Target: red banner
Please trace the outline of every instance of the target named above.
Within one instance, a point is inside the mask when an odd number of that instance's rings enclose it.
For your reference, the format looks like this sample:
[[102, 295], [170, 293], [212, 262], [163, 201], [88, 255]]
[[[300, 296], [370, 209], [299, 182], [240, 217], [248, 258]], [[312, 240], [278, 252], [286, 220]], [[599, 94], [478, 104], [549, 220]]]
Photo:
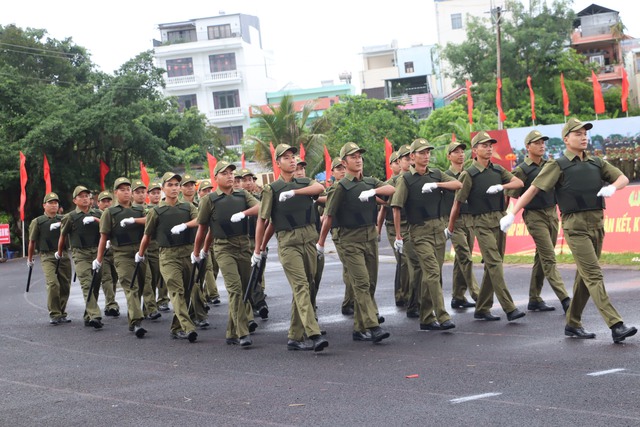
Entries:
[[[614, 196], [606, 200], [606, 208], [604, 212], [604, 226], [606, 235], [603, 245], [603, 252], [616, 253], [632, 252], [636, 253], [640, 252], [640, 239], [633, 237], [640, 235], [640, 185], [632, 185], [617, 191]], [[535, 245], [525, 225], [521, 215], [522, 211], [516, 217], [514, 223], [507, 233], [506, 254], [531, 255], [535, 253]], [[570, 253], [561, 225], [556, 244], [556, 253]], [[516, 200], [511, 200], [509, 204], [514, 205]]]
[[47, 194], [51, 192], [52, 190], [50, 173], [50, 169], [49, 165], [48, 160], [45, 153], [43, 163], [43, 172], [45, 184], [45, 193]]
[[107, 174], [108, 174], [110, 170], [108, 166], [104, 161], [100, 160], [100, 179], [101, 191], [105, 191], [105, 178]]
[[622, 85], [621, 102], [622, 112], [627, 112], [628, 110], [629, 83], [627, 73], [624, 67], [622, 69], [623, 78], [622, 79]]
[[385, 137], [385, 160], [386, 178], [387, 180], [391, 178], [392, 174], [392, 172], [389, 161], [392, 154], [394, 150], [392, 145], [389, 140]]
[[501, 79], [497, 79], [496, 100], [496, 104], [498, 112], [498, 115], [500, 122], [504, 122], [507, 118], [504, 112], [502, 107], [501, 94], [502, 84]]
[[467, 79], [465, 83], [466, 87], [467, 97], [467, 102], [468, 118], [469, 124], [473, 124], [473, 100], [471, 92], [471, 88], [472, 82], [468, 80]]
[[26, 202], [26, 185], [28, 178], [25, 163], [26, 163], [26, 159], [23, 153], [20, 150], [20, 177], [21, 187], [20, 206], [19, 211], [20, 209], [20, 217], [21, 221], [24, 221], [24, 206]]
[[332, 163], [332, 160], [327, 148], [325, 144], [324, 149], [325, 173], [325, 186], [328, 187], [331, 185], [331, 181], [332, 171], [331, 167]]
[[208, 152], [207, 151], [208, 166], [209, 168], [210, 180], [214, 190], [215, 189], [217, 188], [217, 183], [215, 180], [214, 170], [216, 165], [217, 165], [217, 159], [212, 155]]
[[567, 91], [564, 82], [564, 78], [563, 73], [561, 73], [560, 80], [562, 93], [563, 101], [563, 107], [564, 117], [569, 116], [570, 113], [569, 108], [569, 99]]
[[532, 86], [531, 80], [531, 76], [527, 76], [527, 84], [529, 88], [530, 93], [530, 97], [531, 111], [532, 120], [534, 123], [536, 119], [535, 108], [535, 95]]
[[246, 166], [244, 165], [246, 164], [245, 159], [245, 154], [246, 153], [242, 152], [241, 157], [241, 167], [243, 170]]
[[150, 183], [150, 179], [145, 166], [141, 160], [140, 162], [140, 173], [142, 182], [144, 183], [147, 188], [148, 188]]
[[302, 143], [300, 143], [300, 145], [299, 156], [302, 161], [304, 161], [306, 156], [306, 152]]
[[592, 80], [593, 88], [594, 106], [595, 114], [603, 114], [605, 111], [605, 106], [601, 86], [594, 71], [592, 71]]
[[[509, 138], [508, 131], [504, 129], [502, 130], [496, 130], [488, 131], [490, 136], [498, 141], [496, 144], [493, 144], [493, 149], [491, 162], [502, 166], [509, 171], [513, 169], [512, 161], [508, 159], [508, 155], [513, 153]], [[473, 131], [470, 135], [471, 139], [478, 133]]]
[[270, 150], [272, 162], [272, 166], [274, 174], [274, 179], [278, 179], [280, 174], [280, 170], [276, 162], [275, 150], [273, 146], [272, 142], [269, 143], [270, 146]]

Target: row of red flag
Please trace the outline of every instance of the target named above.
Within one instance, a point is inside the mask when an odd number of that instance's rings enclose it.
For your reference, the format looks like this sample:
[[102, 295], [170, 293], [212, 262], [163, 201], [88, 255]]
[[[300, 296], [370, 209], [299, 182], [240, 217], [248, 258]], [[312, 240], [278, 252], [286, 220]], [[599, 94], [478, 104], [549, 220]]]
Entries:
[[[605, 113], [605, 106], [601, 86], [596, 74], [592, 70], [592, 81], [594, 101], [594, 109], [596, 115]], [[622, 112], [628, 112], [628, 107], [629, 85], [628, 76], [625, 69], [622, 67], [622, 83], [621, 106]], [[502, 83], [501, 79], [497, 79], [496, 98], [496, 106], [501, 123], [507, 118], [503, 110], [501, 97], [502, 87]], [[473, 100], [471, 92], [472, 81], [466, 80], [465, 84], [466, 88], [468, 120], [471, 125], [473, 122]], [[565, 86], [563, 73], [560, 74], [560, 82], [563, 100], [563, 113], [565, 117], [570, 115], [569, 106], [569, 97]], [[535, 96], [532, 84], [531, 76], [527, 76], [527, 83], [530, 95], [531, 115], [532, 120], [535, 124], [536, 117], [535, 108]]]

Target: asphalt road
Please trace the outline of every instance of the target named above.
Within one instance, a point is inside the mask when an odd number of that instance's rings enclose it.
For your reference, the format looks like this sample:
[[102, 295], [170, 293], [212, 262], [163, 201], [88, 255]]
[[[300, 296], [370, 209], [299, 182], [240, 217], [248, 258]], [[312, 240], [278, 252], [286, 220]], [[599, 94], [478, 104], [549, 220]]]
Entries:
[[[583, 320], [586, 329], [598, 333], [595, 340], [576, 340], [563, 336], [564, 319], [559, 303], [546, 284], [542, 296], [558, 309], [550, 313], [529, 313], [521, 320], [509, 323], [497, 304], [492, 311], [503, 316], [501, 322], [474, 321], [472, 311], [450, 310], [457, 327], [450, 332], [420, 332], [417, 319], [410, 319], [393, 304], [393, 266], [389, 245], [383, 243], [377, 300], [391, 337], [380, 344], [351, 341], [352, 319], [339, 313], [342, 296], [341, 266], [335, 254], [328, 254], [318, 302], [320, 323], [328, 332], [329, 347], [322, 353], [286, 351], [291, 292], [272, 250], [265, 278], [271, 315], [253, 335], [254, 345], [246, 349], [224, 344], [227, 310], [223, 281], [219, 282], [223, 303], [210, 310], [211, 329], [200, 331], [196, 344], [169, 338], [170, 315], [144, 325], [150, 331], [144, 339], [136, 339], [127, 329], [126, 318], [106, 318], [102, 331], [82, 326], [83, 303], [78, 282], [73, 284], [69, 308], [72, 324], [49, 326], [43, 277], [39, 262], [35, 265], [30, 293], [24, 293], [27, 273], [24, 258], [0, 264], [0, 343], [0, 425], [92, 426], [219, 425], [472, 425], [577, 425], [640, 426], [640, 335], [628, 339], [622, 344], [613, 344], [609, 331], [592, 303], [588, 303]], [[640, 276], [637, 269], [605, 268], [605, 279], [612, 301], [629, 325], [640, 326]], [[508, 285], [519, 309], [527, 309], [529, 266], [504, 266]], [[444, 267], [445, 299], [449, 304], [452, 265]], [[562, 277], [571, 287], [575, 267], [561, 266]], [[120, 290], [117, 295], [124, 313], [124, 296]]]

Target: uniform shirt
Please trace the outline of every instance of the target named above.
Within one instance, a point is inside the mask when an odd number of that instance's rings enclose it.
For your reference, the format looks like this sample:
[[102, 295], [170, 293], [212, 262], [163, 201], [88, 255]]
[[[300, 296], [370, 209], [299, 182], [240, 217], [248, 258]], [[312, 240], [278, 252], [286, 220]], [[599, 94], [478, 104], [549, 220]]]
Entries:
[[[37, 243], [39, 239], [40, 230], [38, 226], [37, 221], [39, 217], [37, 217], [31, 221], [28, 232], [30, 241], [35, 241], [36, 243], [36, 248], [38, 247]], [[50, 217], [45, 214], [41, 216], [45, 216], [48, 218], [55, 218], [55, 215]], [[57, 242], [55, 242], [56, 244], [57, 246]]]
[[[498, 226], [500, 219], [506, 214], [502, 211], [495, 211], [473, 216], [473, 221], [474, 227], [494, 228]], [[462, 182], [462, 187], [456, 191], [455, 197], [455, 201], [462, 203], [466, 202], [473, 185], [472, 177], [468, 174], [467, 169], [460, 174], [459, 180]], [[503, 184], [510, 182], [514, 175], [502, 167], [501, 182]], [[476, 160], [471, 164], [476, 167], [481, 173], [486, 168]]]
[[[372, 240], [377, 240], [378, 235], [376, 225], [372, 224], [371, 226], [351, 229], [342, 227], [338, 227], [336, 231], [336, 235], [340, 240], [341, 243], [353, 243], [366, 242]], [[326, 215], [331, 216], [335, 216], [342, 203], [346, 191], [343, 186], [338, 183], [332, 193], [330, 199], [328, 196], [325, 212]], [[374, 189], [388, 184], [376, 178], [372, 178], [375, 180]], [[351, 181], [358, 180], [355, 176], [347, 173], [344, 178]]]
[[[409, 195], [409, 188], [405, 179], [402, 177], [396, 180], [396, 190], [391, 201], [390, 206], [395, 207], [404, 208]], [[444, 225], [441, 218], [433, 218], [435, 219], [425, 221], [424, 225], [418, 227], [409, 225], [413, 232], [419, 230], [427, 233], [431, 233], [435, 231], [441, 232], [444, 227]], [[454, 181], [457, 179], [450, 176], [445, 173], [441, 173], [441, 182], [449, 182]], [[419, 174], [415, 167], [411, 165], [409, 173], [413, 175]], [[427, 167], [425, 174], [429, 174], [429, 168]], [[432, 191], [439, 191], [437, 189]]]
[[[149, 236], [151, 239], [155, 239], [159, 218], [156, 209], [150, 209], [147, 214], [144, 234]], [[187, 244], [173, 247], [159, 247], [160, 254], [166, 252], [178, 257], [189, 256], [193, 249], [193, 244]], [[190, 219], [196, 218], [198, 214], [196, 207], [193, 204], [189, 203], [190, 211]], [[161, 207], [166, 205], [171, 206], [163, 200], [156, 206]], [[176, 204], [180, 203], [179, 200]], [[183, 233], [187, 232], [186, 229]]]
[[[580, 230], [587, 231], [594, 228], [604, 228], [603, 215], [603, 210], [598, 209], [587, 211], [570, 213], [562, 215], [562, 223], [563, 229], [572, 230]], [[556, 160], [549, 160], [531, 184], [542, 191], [548, 191], [555, 188], [556, 184], [560, 183], [564, 180], [564, 175]], [[602, 180], [612, 183], [623, 173], [618, 169], [606, 161], [602, 161], [601, 176]], [[580, 162], [580, 158], [575, 154], [565, 149], [564, 155], [571, 161]], [[591, 157], [585, 153], [582, 161], [586, 161]], [[601, 188], [594, 188], [593, 191], [598, 192]]]
[[[62, 236], [66, 236], [73, 232], [73, 223], [71, 220], [71, 213], [67, 213], [62, 219], [61, 223], [60, 232]], [[86, 214], [91, 215], [94, 213], [100, 218], [102, 213], [103, 212], [98, 209], [90, 207]], [[80, 213], [84, 212], [79, 208], [77, 206], [73, 213]], [[87, 249], [92, 249], [90, 248], [84, 248]]]
[[[525, 186], [517, 189], [507, 190], [506, 189], [505, 194], [510, 197], [517, 198], [521, 197], [526, 190]], [[517, 166], [512, 172], [516, 177], [520, 179], [525, 183], [527, 179], [527, 176], [521, 168], [520, 166]], [[524, 162], [527, 166], [528, 165], [534, 164], [533, 160], [529, 157], [525, 157]], [[541, 159], [540, 163], [538, 165], [541, 169], [547, 162], [547, 160]]]
[[[215, 205], [209, 196], [205, 196], [200, 202], [198, 210], [197, 220], [198, 224], [209, 226], [210, 220], [215, 211]], [[238, 190], [243, 192], [247, 204], [247, 208], [251, 208], [259, 203], [257, 199], [250, 193], [245, 190]], [[221, 244], [229, 241], [233, 242], [238, 240], [247, 239], [246, 235], [232, 237], [231, 239], [215, 239], [216, 244]], [[212, 192], [219, 196], [225, 193], [218, 188]], [[250, 220], [247, 216], [246, 221]]]

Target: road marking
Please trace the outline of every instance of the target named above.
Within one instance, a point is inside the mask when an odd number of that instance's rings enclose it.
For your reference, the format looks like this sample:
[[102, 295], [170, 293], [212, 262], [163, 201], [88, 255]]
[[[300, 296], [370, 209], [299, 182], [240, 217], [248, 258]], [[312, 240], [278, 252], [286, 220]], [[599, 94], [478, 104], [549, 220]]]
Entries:
[[451, 403], [460, 403], [475, 400], [491, 397], [498, 396], [502, 394], [503, 393], [483, 393], [485, 394], [474, 395], [450, 400]]
[[614, 373], [620, 372], [626, 370], [622, 368], [616, 368], [614, 369], [606, 370], [589, 373], [586, 375], [591, 376], [600, 376], [609, 374]]

